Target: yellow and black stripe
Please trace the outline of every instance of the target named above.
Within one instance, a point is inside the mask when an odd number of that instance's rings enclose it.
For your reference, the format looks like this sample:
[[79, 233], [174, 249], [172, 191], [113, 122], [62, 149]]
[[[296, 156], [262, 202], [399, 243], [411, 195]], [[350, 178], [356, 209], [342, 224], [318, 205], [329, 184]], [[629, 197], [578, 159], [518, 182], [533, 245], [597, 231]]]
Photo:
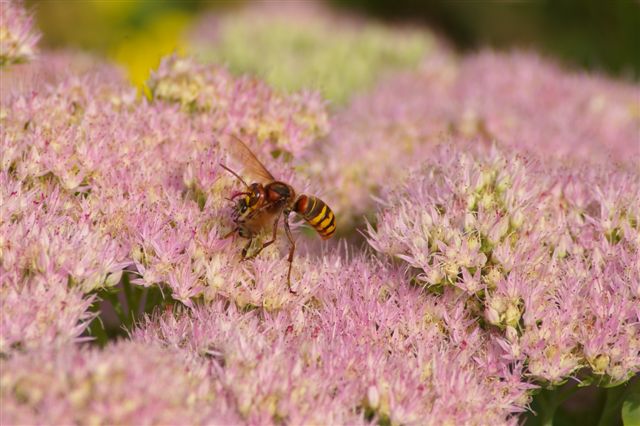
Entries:
[[303, 217], [318, 233], [324, 240], [332, 237], [336, 230], [335, 217], [328, 205], [318, 198], [311, 196], [302, 195], [296, 200], [295, 207], [295, 211]]

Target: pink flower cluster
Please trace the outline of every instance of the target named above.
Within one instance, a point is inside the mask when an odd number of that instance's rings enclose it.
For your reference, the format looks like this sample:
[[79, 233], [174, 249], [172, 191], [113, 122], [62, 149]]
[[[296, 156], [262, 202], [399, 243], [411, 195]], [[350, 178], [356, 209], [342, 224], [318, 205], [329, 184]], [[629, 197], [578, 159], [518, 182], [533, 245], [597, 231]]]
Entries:
[[224, 300], [158, 314], [141, 324], [133, 333], [131, 342], [111, 345], [101, 351], [68, 346], [60, 349], [14, 353], [3, 365], [0, 392], [7, 406], [6, 421], [20, 423], [55, 419], [58, 424], [90, 419], [98, 423], [125, 423], [140, 418], [149, 423], [268, 424], [283, 422], [294, 424], [366, 424], [373, 420], [400, 424], [417, 422], [431, 424], [470, 422], [479, 415], [489, 423], [516, 423], [515, 414], [527, 403], [529, 384], [520, 380], [521, 366], [500, 362], [501, 348], [477, 332], [468, 333], [473, 321], [452, 297], [434, 298], [405, 283], [401, 271], [375, 264], [361, 256], [348, 260], [331, 256], [307, 262], [306, 266], [323, 274], [312, 279], [317, 289], [282, 311], [244, 310]]
[[30, 60], [34, 56], [35, 50], [35, 46], [40, 36], [33, 30], [33, 17], [24, 9], [22, 0], [10, 0], [3, 3], [0, 9], [0, 67], [10, 64], [24, 62]]
[[[259, 82], [230, 78], [224, 70], [199, 68], [192, 75], [197, 78], [197, 72], [206, 73], [227, 100], [208, 114], [186, 111], [157, 97], [150, 101], [137, 98], [135, 90], [126, 84], [114, 70], [70, 77], [36, 92], [18, 91], [2, 100], [0, 146], [3, 153], [0, 174], [2, 184], [1, 231], [2, 304], [20, 297], [26, 303], [3, 310], [1, 349], [5, 353], [14, 347], [76, 338], [88, 320], [85, 310], [91, 299], [82, 295], [118, 284], [124, 267], [136, 267], [138, 285], [168, 284], [175, 298], [190, 306], [192, 297], [203, 295], [210, 299], [220, 292], [230, 295], [250, 292], [227, 284], [234, 274], [245, 274], [244, 269], [229, 261], [239, 249], [238, 245], [218, 239], [230, 229], [229, 203], [224, 200], [238, 183], [218, 165], [227, 160], [218, 143], [230, 132], [244, 136], [266, 160], [275, 152], [290, 153], [268, 163], [275, 175], [291, 176], [291, 167], [284, 162], [326, 130], [326, 115], [320, 101], [311, 95], [286, 98], [276, 94]], [[154, 80], [160, 86], [175, 77], [169, 73]], [[161, 68], [169, 67], [180, 59], [168, 58]], [[20, 335], [21, 325], [29, 323], [29, 333]], [[48, 300], [60, 302], [48, 306]]]
[[484, 139], [497, 140], [498, 144], [526, 148], [537, 153], [557, 157], [569, 156], [581, 160], [601, 162], [638, 160], [640, 155], [638, 132], [640, 125], [640, 87], [628, 83], [615, 81], [597, 76], [565, 71], [555, 64], [531, 54], [515, 53], [507, 56], [489, 52], [469, 57], [462, 62], [453, 94], [457, 100], [458, 116], [455, 126], [459, 133], [470, 135], [483, 133]]
[[488, 332], [508, 353], [507, 358], [526, 365], [525, 374], [540, 381], [557, 384], [586, 367], [601, 382], [623, 382], [640, 369], [640, 177], [637, 172], [619, 171], [607, 166], [574, 167], [563, 161], [547, 159], [543, 162], [513, 152], [503, 153], [495, 149], [488, 153], [468, 146], [466, 150], [442, 149], [422, 164], [402, 186], [388, 195], [378, 216], [376, 229], [370, 226], [370, 243], [377, 251], [402, 260], [415, 270], [417, 281], [436, 292], [449, 287], [461, 297], [470, 313], [486, 326]]
[[212, 72], [210, 66], [202, 65], [189, 58], [179, 58], [174, 56], [164, 59], [158, 70], [153, 73], [149, 81], [149, 87], [154, 98], [179, 103], [185, 110], [203, 113], [211, 127], [228, 133], [233, 131], [254, 136], [269, 148], [263, 150], [275, 156], [298, 157], [309, 142], [326, 133], [328, 129], [328, 119], [326, 115], [324, 102], [313, 92], [299, 92], [286, 97], [277, 94], [263, 82], [249, 77], [234, 78], [226, 70], [219, 68]]
[[[2, 74], [2, 82], [17, 82], [0, 101], [0, 375], [1, 423], [196, 424], [517, 424], [536, 387], [557, 385], [571, 378], [603, 385], [622, 383], [640, 370], [640, 173], [636, 167], [638, 119], [637, 86], [569, 74], [532, 56], [486, 54], [459, 60], [437, 52], [417, 71], [388, 78], [374, 93], [361, 96], [331, 118], [336, 129], [327, 138], [329, 118], [322, 99], [312, 92], [281, 94], [255, 78], [231, 76], [225, 69], [174, 56], [166, 58], [149, 80], [150, 98], [139, 95], [113, 67], [102, 64], [57, 76], [47, 72], [65, 61], [50, 53], [38, 64], [22, 64], [23, 76]], [[294, 261], [291, 294], [286, 284], [287, 260], [276, 243], [253, 260], [240, 262], [241, 239], [222, 239], [232, 228], [230, 195], [241, 186], [219, 163], [243, 170], [222, 148], [229, 135], [240, 135], [274, 175], [304, 192], [313, 184], [345, 224], [369, 214], [368, 249], [360, 251], [342, 242], [333, 252], [302, 248]], [[91, 347], [88, 325], [98, 314], [98, 294], [124, 286], [123, 276], [141, 288], [161, 288], [171, 303], [135, 324], [125, 340]]]
[[467, 422], [480, 412], [487, 421], [503, 422], [506, 417], [528, 401], [527, 390], [529, 385], [519, 380], [518, 367], [511, 370], [497, 360], [500, 346], [493, 347], [480, 333], [467, 333], [471, 319], [448, 298], [441, 300], [427, 296], [403, 282], [403, 275], [400, 271], [375, 264], [361, 256], [347, 260], [332, 255], [323, 259], [307, 260], [308, 274], [313, 276], [314, 291], [286, 309], [275, 312], [256, 310], [245, 313], [223, 302], [196, 308], [187, 315], [165, 314], [152, 319], [134, 332], [133, 340], [185, 349], [190, 355], [208, 358], [212, 366], [212, 380], [224, 390], [224, 397], [215, 403], [232, 408], [249, 424], [268, 424], [279, 420], [294, 424], [362, 424], [367, 417], [398, 424], [422, 422], [431, 417], [433, 424]]
[[26, 93], [34, 91], [39, 92], [51, 85], [56, 85], [72, 77], [89, 73], [104, 75], [111, 79], [122, 80], [122, 72], [97, 57], [87, 53], [82, 53], [71, 50], [58, 50], [56, 51], [41, 51], [27, 63], [20, 63], [2, 68], [0, 74], [0, 85], [4, 90], [0, 91], [0, 97], [4, 105], [8, 105], [8, 99], [19, 92]]
[[[204, 423], [210, 413], [210, 403], [217, 398], [217, 392], [206, 380], [208, 369], [206, 363], [196, 358], [186, 356], [184, 352], [138, 342], [119, 342], [104, 350], [73, 346], [20, 353], [3, 362], [1, 376], [2, 420], [3, 424], [188, 424]], [[221, 422], [226, 419], [222, 410], [217, 417]], [[225, 423], [230, 424], [235, 417], [228, 416]]]
[[431, 157], [435, 145], [444, 141], [455, 144], [460, 140], [472, 140], [483, 145], [497, 144], [503, 148], [515, 147], [542, 155], [599, 163], [618, 161], [628, 168], [640, 161], [640, 90], [636, 85], [613, 81], [600, 77], [568, 72], [532, 54], [515, 53], [509, 55], [486, 52], [458, 59], [446, 52], [439, 51], [429, 56], [418, 71], [393, 76], [380, 83], [375, 91], [358, 96], [346, 109], [335, 116], [329, 140], [321, 149], [323, 153], [310, 160], [309, 174], [331, 190], [327, 195], [334, 200], [342, 229], [353, 227], [365, 213], [369, 215], [374, 205], [373, 200], [385, 186], [393, 186], [403, 179], [410, 168]]

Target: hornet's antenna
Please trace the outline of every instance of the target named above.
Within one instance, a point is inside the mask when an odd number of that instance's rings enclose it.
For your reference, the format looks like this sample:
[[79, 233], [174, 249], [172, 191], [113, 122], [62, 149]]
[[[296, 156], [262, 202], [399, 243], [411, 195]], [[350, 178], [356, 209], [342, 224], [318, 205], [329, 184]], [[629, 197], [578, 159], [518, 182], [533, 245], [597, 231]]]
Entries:
[[219, 163], [222, 168], [223, 168], [232, 174], [238, 179], [242, 182], [245, 187], [249, 188], [249, 185], [235, 172], [223, 164], [221, 163]]

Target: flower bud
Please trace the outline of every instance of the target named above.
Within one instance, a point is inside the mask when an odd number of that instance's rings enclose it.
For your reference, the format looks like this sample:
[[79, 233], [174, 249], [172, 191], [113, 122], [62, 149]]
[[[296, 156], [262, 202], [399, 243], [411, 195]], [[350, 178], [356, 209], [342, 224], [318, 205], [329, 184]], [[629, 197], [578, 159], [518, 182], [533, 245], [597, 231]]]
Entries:
[[475, 229], [475, 225], [476, 219], [474, 214], [469, 212], [468, 211], [465, 215], [464, 220], [464, 228], [466, 232], [469, 232]]
[[184, 185], [188, 188], [195, 184], [195, 173], [193, 169], [193, 166], [190, 162], [186, 167], [183, 173], [183, 181]]
[[442, 281], [444, 277], [440, 269], [438, 268], [432, 268], [426, 273], [425, 278], [428, 284], [434, 285], [438, 284]]
[[495, 288], [500, 279], [502, 279], [502, 274], [499, 269], [499, 268], [494, 266], [490, 266], [488, 271], [484, 277], [484, 281], [490, 289], [491, 288]]
[[512, 184], [510, 176], [506, 175], [500, 177], [496, 183], [496, 190], [500, 193], [504, 193], [511, 185]]
[[504, 235], [505, 236], [508, 231], [509, 227], [509, 221], [507, 217], [503, 217], [494, 225], [489, 233], [488, 238], [489, 242], [493, 245], [495, 245], [500, 242]]
[[510, 303], [505, 312], [504, 319], [505, 324], [513, 327], [517, 326], [520, 319], [521, 313], [519, 308], [514, 302]]
[[367, 390], [367, 403], [370, 408], [374, 410], [376, 410], [379, 406], [380, 400], [380, 396], [377, 388], [375, 385], [371, 385]]
[[466, 206], [467, 210], [471, 211], [476, 209], [478, 200], [478, 196], [474, 193], [475, 194], [469, 194], [466, 198]]
[[459, 271], [459, 267], [457, 263], [452, 261], [448, 261], [444, 263], [444, 272], [446, 276], [452, 279], [456, 278], [458, 275]]
[[499, 325], [500, 323], [500, 315], [497, 310], [491, 307], [488, 307], [485, 311], [485, 317], [487, 321], [491, 324], [495, 325]]
[[474, 251], [479, 250], [481, 243], [478, 237], [476, 236], [470, 236], [467, 241], [468, 246], [469, 250]]
[[523, 212], [521, 211], [523, 210], [517, 210], [511, 215], [510, 219], [510, 223], [511, 225], [514, 229], [518, 229], [523, 225], [525, 217]]
[[480, 200], [480, 204], [484, 209], [489, 210], [493, 208], [495, 204], [495, 198], [493, 194], [491, 193], [486, 193], [482, 195]]
[[589, 360], [592, 370], [597, 374], [604, 374], [609, 365], [610, 359], [608, 355], [604, 354], [599, 354], [593, 360]]

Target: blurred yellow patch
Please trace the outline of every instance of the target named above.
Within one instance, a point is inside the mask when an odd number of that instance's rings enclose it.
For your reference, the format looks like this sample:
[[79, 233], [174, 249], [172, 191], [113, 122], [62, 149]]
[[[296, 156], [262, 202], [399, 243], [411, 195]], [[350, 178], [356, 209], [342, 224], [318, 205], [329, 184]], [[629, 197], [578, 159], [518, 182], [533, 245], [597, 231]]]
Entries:
[[123, 22], [131, 16], [139, 6], [136, 2], [131, 1], [127, 2], [123, 1], [97, 1], [95, 2], [85, 2], [87, 3], [81, 6], [90, 9], [93, 13], [97, 13], [102, 19], [106, 19], [110, 22]]
[[125, 68], [132, 83], [142, 89], [152, 70], [158, 67], [161, 57], [174, 52], [184, 55], [186, 48], [186, 43], [183, 36], [186, 27], [191, 21], [191, 15], [174, 11], [166, 14], [160, 15], [143, 28], [133, 33], [111, 49], [108, 55]]

